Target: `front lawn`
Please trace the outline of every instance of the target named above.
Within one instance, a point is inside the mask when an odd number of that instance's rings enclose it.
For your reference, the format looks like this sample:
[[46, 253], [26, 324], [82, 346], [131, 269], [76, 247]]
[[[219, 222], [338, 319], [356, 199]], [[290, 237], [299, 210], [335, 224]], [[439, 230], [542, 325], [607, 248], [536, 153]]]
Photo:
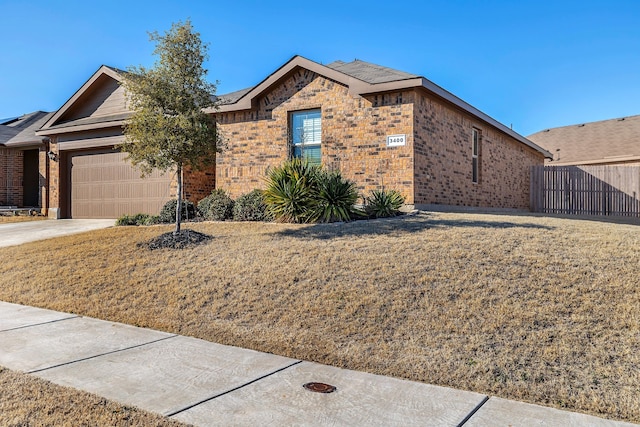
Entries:
[[639, 283], [640, 226], [524, 215], [498, 215], [459, 213], [426, 213], [415, 216], [341, 224], [295, 225], [251, 223], [196, 223], [185, 226], [215, 237], [206, 244], [182, 251], [138, 249], [136, 245], [169, 230], [172, 226], [120, 227], [0, 249], [0, 300], [43, 307], [172, 332], [331, 365], [442, 385], [629, 421], [640, 422], [640, 290]]

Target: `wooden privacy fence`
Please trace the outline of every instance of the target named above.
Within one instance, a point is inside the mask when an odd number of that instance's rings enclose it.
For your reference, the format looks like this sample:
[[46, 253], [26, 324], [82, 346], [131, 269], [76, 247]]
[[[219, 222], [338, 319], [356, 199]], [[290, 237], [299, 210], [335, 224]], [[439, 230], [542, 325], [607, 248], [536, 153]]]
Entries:
[[531, 210], [535, 212], [580, 215], [599, 215], [640, 217], [640, 166], [608, 165], [610, 166], [532, 166], [530, 185]]

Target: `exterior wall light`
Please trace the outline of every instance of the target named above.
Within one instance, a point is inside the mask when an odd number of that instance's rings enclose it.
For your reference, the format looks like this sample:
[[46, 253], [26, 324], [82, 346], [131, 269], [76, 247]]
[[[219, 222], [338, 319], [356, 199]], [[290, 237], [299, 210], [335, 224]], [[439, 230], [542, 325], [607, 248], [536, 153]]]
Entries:
[[57, 155], [55, 152], [51, 151], [50, 150], [47, 154], [49, 159], [52, 161], [57, 161], [58, 156]]

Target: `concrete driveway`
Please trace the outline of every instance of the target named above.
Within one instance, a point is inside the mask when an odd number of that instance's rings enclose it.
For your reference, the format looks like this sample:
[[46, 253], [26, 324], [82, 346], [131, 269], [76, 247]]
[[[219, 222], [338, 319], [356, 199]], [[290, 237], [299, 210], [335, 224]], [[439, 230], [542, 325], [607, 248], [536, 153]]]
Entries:
[[64, 219], [62, 220], [51, 220], [33, 221], [14, 223], [0, 224], [0, 247], [14, 246], [29, 242], [79, 233], [114, 226], [116, 219]]

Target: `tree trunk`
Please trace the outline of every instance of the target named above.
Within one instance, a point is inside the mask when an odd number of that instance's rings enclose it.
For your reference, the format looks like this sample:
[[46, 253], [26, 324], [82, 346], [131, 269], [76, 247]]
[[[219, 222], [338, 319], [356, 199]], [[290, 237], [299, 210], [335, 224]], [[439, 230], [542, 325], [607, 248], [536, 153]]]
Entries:
[[177, 194], [176, 217], [176, 226], [173, 234], [178, 235], [181, 230], [181, 222], [182, 200], [182, 166], [180, 163], [177, 167]]

